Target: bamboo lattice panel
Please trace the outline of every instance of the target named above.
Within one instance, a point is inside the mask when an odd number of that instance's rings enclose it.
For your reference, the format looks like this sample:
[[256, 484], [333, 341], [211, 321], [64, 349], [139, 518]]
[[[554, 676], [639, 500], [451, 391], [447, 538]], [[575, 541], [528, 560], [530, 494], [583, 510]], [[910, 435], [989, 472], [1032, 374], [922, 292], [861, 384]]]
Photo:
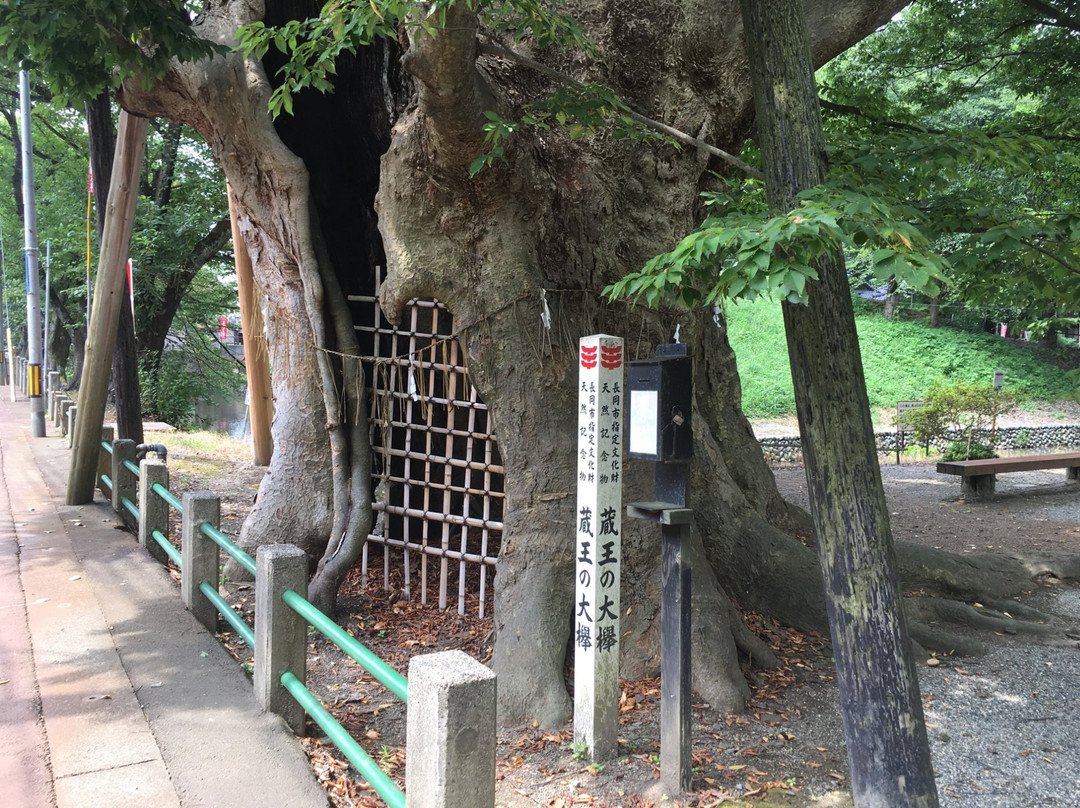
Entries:
[[382, 545], [383, 586], [389, 590], [395, 568], [399, 569], [405, 597], [410, 599], [418, 586], [422, 603], [428, 603], [437, 587], [439, 608], [447, 608], [450, 592], [456, 589], [458, 614], [465, 614], [467, 601], [475, 599], [478, 615], [484, 617], [490, 607], [491, 581], [502, 535], [504, 502], [503, 469], [489, 411], [470, 382], [462, 351], [455, 337], [452, 313], [438, 301], [414, 299], [408, 306], [400, 330], [385, 320], [377, 303], [378, 285], [373, 296], [350, 296], [370, 396], [376, 519], [363, 553], [362, 568], [365, 579], [370, 569], [369, 547]]

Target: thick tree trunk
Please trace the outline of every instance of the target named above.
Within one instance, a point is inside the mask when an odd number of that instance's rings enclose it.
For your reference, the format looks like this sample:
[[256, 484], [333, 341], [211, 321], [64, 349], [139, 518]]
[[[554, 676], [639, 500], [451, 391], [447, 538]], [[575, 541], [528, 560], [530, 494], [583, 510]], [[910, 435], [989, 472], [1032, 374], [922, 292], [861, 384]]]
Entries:
[[[275, 416], [273, 424], [274, 452], [255, 504], [242, 529], [239, 544], [250, 551], [263, 543], [293, 542], [308, 552], [313, 565], [328, 543], [335, 517], [335, 498], [323, 381], [315, 371], [327, 337], [321, 329], [322, 284], [312, 243], [308, 213], [309, 177], [302, 162], [281, 141], [267, 112], [270, 89], [261, 66], [234, 53], [195, 64], [179, 65], [148, 92], [137, 81], [126, 86], [120, 100], [126, 108], [151, 116], [163, 116], [192, 125], [205, 138], [235, 193], [239, 227], [253, 262], [255, 278], [266, 300], [265, 325], [273, 377]], [[194, 27], [206, 39], [234, 45], [236, 28], [260, 18], [262, 8], [242, 2], [231, 2], [210, 6]], [[231, 563], [225, 571], [236, 580], [244, 577], [244, 572]]]
[[[817, 262], [820, 280], [807, 284], [808, 305], [784, 304], [783, 308], [811, 509], [817, 538], [850, 763], [852, 793], [858, 806], [937, 806], [937, 797], [918, 683], [900, 597], [895, 555], [879, 467], [848, 282], [840, 253]], [[824, 139], [806, 37], [802, 0], [742, 0], [768, 200], [774, 212], [795, 208], [799, 192], [823, 182], [825, 174]]]
[[[563, 681], [564, 654], [571, 624], [574, 452], [574, 356], [577, 336], [603, 331], [627, 336], [632, 355], [651, 355], [655, 343], [668, 342], [679, 322], [699, 361], [697, 441], [708, 447], [694, 466], [695, 503], [701, 545], [718, 577], [703, 572], [695, 581], [695, 609], [707, 602], [709, 618], [696, 625], [695, 688], [719, 709], [741, 709], [748, 690], [738, 670], [739, 650], [753, 650], [754, 661], [770, 660], [729, 609], [719, 620], [714, 611], [729, 602], [722, 585], [752, 603], [782, 592], [784, 616], [807, 625], [824, 617], [814, 558], [773, 524], [791, 527], [792, 515], [780, 498], [738, 404], [738, 379], [724, 332], [709, 317], [606, 307], [595, 296], [600, 287], [639, 265], [695, 222], [708, 157], [631, 143], [572, 144], [557, 131], [532, 142], [522, 133], [502, 164], [470, 180], [465, 168], [484, 149], [480, 129], [484, 109], [512, 110], [507, 94], [519, 86], [535, 86], [536, 78], [494, 60], [476, 70], [475, 19], [459, 6], [440, 37], [414, 39], [404, 65], [418, 80], [418, 106], [397, 124], [391, 149], [383, 160], [378, 208], [390, 273], [383, 287], [383, 308], [392, 319], [414, 295], [435, 296], [449, 304], [464, 329], [470, 372], [494, 416], [506, 469], [506, 527], [497, 570], [495, 669], [499, 675], [502, 721], [533, 719], [557, 725], [570, 710]], [[592, 31], [611, 56], [609, 81], [618, 81], [633, 104], [648, 98], [647, 114], [692, 125], [730, 144], [749, 113], [751, 97], [745, 84], [730, 87], [721, 101], [711, 62], [681, 61], [682, 72], [652, 71], [673, 52], [739, 53], [741, 32], [723, 16], [681, 6], [671, 30], [642, 25], [663, 15], [654, 9], [621, 10]], [[623, 525], [625, 623], [623, 675], [656, 674], [659, 570], [655, 536], [637, 524]], [[626, 497], [648, 498], [652, 469], [627, 462]], [[554, 333], [538, 332], [541, 289], [553, 305]], [[801, 577], [807, 588], [789, 586]]]

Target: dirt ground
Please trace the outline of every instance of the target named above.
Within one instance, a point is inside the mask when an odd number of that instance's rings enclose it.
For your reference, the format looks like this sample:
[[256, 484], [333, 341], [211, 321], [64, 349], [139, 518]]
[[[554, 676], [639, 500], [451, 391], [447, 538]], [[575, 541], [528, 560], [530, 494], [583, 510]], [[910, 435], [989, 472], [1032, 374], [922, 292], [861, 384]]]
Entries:
[[[571, 728], [552, 733], [529, 725], [501, 730], [497, 755], [497, 807], [514, 808], [689, 806], [704, 808], [725, 804], [756, 806], [849, 806], [846, 755], [828, 643], [822, 636], [801, 634], [749, 613], [746, 621], [777, 651], [784, 664], [777, 672], [746, 671], [754, 695], [744, 715], [721, 715], [700, 701], [693, 702], [693, 792], [679, 797], [665, 794], [659, 783], [659, 680], [623, 681], [617, 758], [593, 766], [573, 749]], [[961, 497], [958, 479], [937, 475], [932, 464], [905, 459], [903, 466], [881, 461], [895, 539], [920, 543], [962, 554], [1028, 548], [1080, 552], [1080, 484], [1066, 481], [1063, 470], [999, 476], [997, 499], [991, 502], [967, 502]], [[413, 654], [459, 648], [486, 662], [492, 654], [491, 620], [475, 618], [477, 604], [470, 602], [465, 616], [404, 600], [397, 580], [385, 591], [381, 574], [365, 582], [356, 570], [343, 589], [340, 624], [402, 673]], [[404, 785], [405, 708], [332, 644], [315, 638], [309, 649], [309, 685], [383, 769]], [[210, 488], [223, 496], [223, 531], [236, 536], [263, 472], [244, 463], [222, 463], [207, 455], [170, 451], [173, 491]], [[382, 806], [383, 803], [312, 724], [303, 743], [335, 806]], [[802, 468], [785, 468], [776, 472], [779, 488], [786, 498], [805, 507], [806, 487]], [[227, 584], [233, 604], [243, 612], [253, 609], [254, 594], [249, 584]], [[251, 662], [246, 648], [234, 635], [221, 636], [241, 662]]]

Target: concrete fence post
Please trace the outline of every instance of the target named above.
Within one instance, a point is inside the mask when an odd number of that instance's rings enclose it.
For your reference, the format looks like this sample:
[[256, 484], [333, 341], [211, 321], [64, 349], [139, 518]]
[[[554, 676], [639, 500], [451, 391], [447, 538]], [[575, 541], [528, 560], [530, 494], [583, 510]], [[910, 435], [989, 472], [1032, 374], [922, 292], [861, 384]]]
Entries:
[[406, 808], [493, 808], [495, 795], [496, 703], [496, 678], [493, 672], [462, 651], [451, 651], [412, 657], [408, 671], [407, 750], [409, 764], [406, 770]]
[[[103, 497], [111, 502], [112, 492], [104, 483], [101, 478], [103, 474], [111, 478], [112, 472], [112, 455], [102, 447], [99, 447], [99, 458], [97, 474], [97, 485]], [[115, 431], [113, 427], [103, 427], [101, 437], [102, 443], [107, 443], [111, 446], [114, 440]]]
[[68, 397], [58, 392], [53, 406], [52, 413], [53, 423], [54, 427], [61, 429], [63, 424], [62, 417], [62, 404]]
[[73, 402], [67, 411], [67, 422], [68, 428], [67, 433], [67, 442], [68, 448], [72, 448], [74, 444], [74, 431], [77, 414], [77, 404]]
[[66, 398], [60, 404], [60, 426], [62, 433], [65, 437], [69, 435], [69, 411], [72, 406], [74, 406], [74, 402], [70, 399]]
[[47, 375], [47, 389], [50, 394], [54, 391], [58, 390], [59, 384], [60, 372], [55, 370], [53, 371], [49, 371]]
[[120, 515], [125, 524], [132, 525], [134, 521], [130, 514], [123, 506], [122, 501], [125, 497], [132, 502], [136, 502], [137, 492], [137, 481], [135, 475], [124, 465], [124, 461], [135, 462], [136, 443], [128, 438], [113, 441], [112, 466], [112, 471], [111, 475], [113, 483], [111, 502], [114, 510]]
[[220, 552], [218, 545], [201, 531], [201, 525], [208, 522], [213, 527], [218, 528], [220, 519], [220, 499], [210, 491], [186, 492], [182, 500], [182, 543], [181, 552], [182, 562], [181, 595], [185, 605], [201, 623], [211, 631], [216, 633], [218, 626], [218, 613], [216, 607], [200, 590], [200, 585], [204, 580], [217, 590], [219, 579], [219, 568]]
[[153, 537], [153, 532], [158, 531], [163, 535], [168, 535], [170, 511], [168, 503], [160, 496], [153, 491], [154, 484], [159, 484], [168, 489], [169, 473], [165, 462], [155, 459], [145, 459], [140, 462], [139, 497], [140, 520], [138, 530], [139, 543], [159, 562], [167, 566], [169, 559], [167, 553]]
[[281, 600], [283, 593], [289, 589], [306, 598], [308, 562], [304, 550], [289, 544], [259, 546], [256, 559], [255, 637], [253, 682], [256, 699], [263, 708], [280, 716], [295, 734], [303, 736], [306, 716], [304, 709], [281, 684], [280, 677], [286, 671], [290, 671], [302, 682], [306, 681], [307, 622]]

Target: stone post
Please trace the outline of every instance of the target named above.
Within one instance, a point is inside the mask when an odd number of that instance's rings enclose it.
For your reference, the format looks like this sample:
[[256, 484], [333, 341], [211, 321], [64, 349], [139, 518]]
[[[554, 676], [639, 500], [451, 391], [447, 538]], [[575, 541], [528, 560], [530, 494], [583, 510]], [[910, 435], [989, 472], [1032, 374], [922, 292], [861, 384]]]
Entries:
[[113, 508], [121, 517], [125, 524], [134, 526], [134, 519], [122, 504], [124, 498], [134, 503], [136, 500], [138, 487], [135, 475], [124, 465], [124, 460], [134, 462], [135, 458], [136, 446], [135, 441], [128, 439], [122, 439], [113, 441], [112, 466], [111, 476], [113, 483], [112, 495], [111, 499]]
[[258, 547], [256, 563], [255, 637], [253, 682], [256, 699], [263, 708], [280, 716], [296, 735], [303, 735], [306, 715], [304, 709], [282, 685], [279, 678], [286, 671], [292, 672], [302, 684], [306, 678], [307, 625], [305, 620], [283, 602], [283, 592], [289, 589], [306, 598], [308, 565], [306, 553], [294, 545], [277, 544]]
[[66, 437], [69, 435], [69, 411], [72, 406], [74, 406], [74, 401], [66, 398], [60, 403], [60, 423], [59, 425], [62, 431], [62, 435]]
[[169, 472], [165, 462], [155, 459], [145, 459], [140, 462], [139, 497], [140, 519], [138, 533], [140, 544], [158, 561], [164, 565], [168, 564], [169, 558], [165, 551], [153, 536], [153, 531], [160, 531], [164, 536], [168, 534], [170, 511], [168, 503], [152, 490], [155, 484], [160, 484], [167, 489], [169, 482]]
[[406, 808], [493, 808], [495, 792], [495, 754], [496, 678], [492, 671], [461, 651], [448, 651], [411, 658], [408, 672], [409, 690], [407, 721], [407, 744], [409, 764], [406, 770]]
[[200, 584], [206, 580], [216, 591], [219, 581], [220, 550], [216, 543], [201, 531], [201, 525], [208, 522], [215, 528], [219, 527], [220, 513], [220, 499], [210, 491], [186, 492], [182, 500], [182, 565], [181, 594], [184, 603], [200, 622], [212, 632], [217, 632], [218, 614], [216, 607], [200, 590]]
[[73, 444], [74, 436], [74, 429], [76, 421], [77, 409], [77, 404], [73, 402], [67, 411], [67, 427], [68, 425], [67, 435], [68, 447], [71, 448]]

